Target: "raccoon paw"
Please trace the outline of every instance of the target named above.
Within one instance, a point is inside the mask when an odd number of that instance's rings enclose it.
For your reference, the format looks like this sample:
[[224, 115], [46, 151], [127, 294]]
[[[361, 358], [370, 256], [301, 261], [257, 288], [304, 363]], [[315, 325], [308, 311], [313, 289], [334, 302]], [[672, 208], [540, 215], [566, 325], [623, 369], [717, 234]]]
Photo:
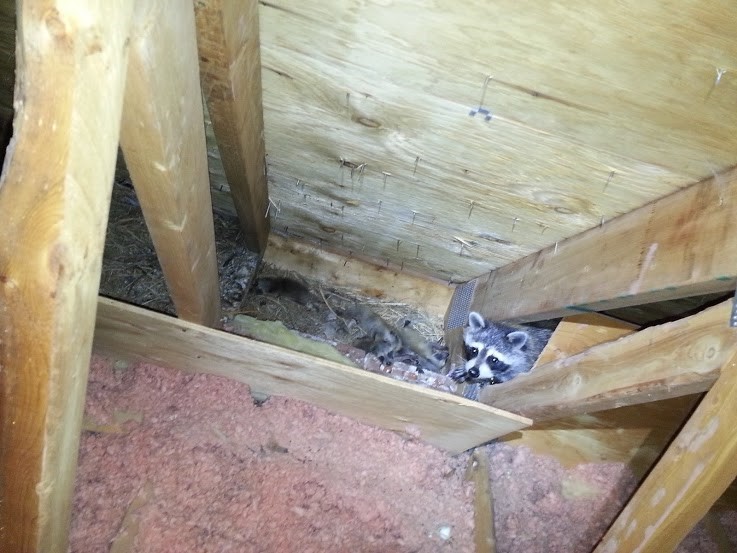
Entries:
[[464, 366], [459, 366], [449, 372], [447, 376], [453, 380], [457, 382], [466, 382], [471, 378]]

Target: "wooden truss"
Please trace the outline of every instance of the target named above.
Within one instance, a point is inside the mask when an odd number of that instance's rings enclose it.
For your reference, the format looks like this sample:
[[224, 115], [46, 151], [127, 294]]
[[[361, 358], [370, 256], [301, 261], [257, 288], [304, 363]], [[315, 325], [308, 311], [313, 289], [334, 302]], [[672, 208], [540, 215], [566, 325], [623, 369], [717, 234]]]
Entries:
[[[395, 431], [420, 430], [423, 439], [452, 451], [462, 451], [537, 422], [708, 391], [684, 427], [601, 542], [596, 551], [671, 551], [737, 475], [734, 404], [737, 400], [737, 340], [728, 320], [732, 304], [725, 303], [683, 320], [637, 332], [597, 345], [613, 337], [599, 320], [589, 326], [593, 338], [513, 382], [483, 391], [482, 404], [388, 380], [351, 368], [218, 331], [219, 302], [201, 94], [205, 99], [247, 244], [263, 253], [269, 236], [256, 1], [210, 0], [195, 3], [159, 0], [153, 2], [30, 0], [19, 3], [15, 132], [0, 183], [0, 219], [5, 227], [0, 250], [0, 542], [9, 552], [66, 552], [71, 498], [93, 332], [99, 350], [192, 371], [211, 372], [246, 382], [257, 390], [296, 397]], [[737, 174], [734, 170], [695, 185], [478, 279], [471, 307], [496, 318], [531, 320], [732, 289], [737, 281], [737, 248], [729, 229], [737, 214]], [[117, 148], [120, 141], [180, 319], [167, 317], [98, 297], [102, 250]], [[434, 305], [448, 295], [405, 283], [403, 288]]]

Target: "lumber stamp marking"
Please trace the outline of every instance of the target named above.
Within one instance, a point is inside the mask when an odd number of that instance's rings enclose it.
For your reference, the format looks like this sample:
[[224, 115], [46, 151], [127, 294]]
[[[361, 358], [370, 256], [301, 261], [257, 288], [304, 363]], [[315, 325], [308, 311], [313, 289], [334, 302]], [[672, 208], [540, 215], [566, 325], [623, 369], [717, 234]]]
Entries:
[[159, 0], [142, 4], [136, 12], [126, 84], [121, 143], [127, 165], [173, 301], [179, 317], [211, 327], [219, 323], [220, 300], [202, 104], [197, 66], [197, 52], [193, 6], [174, 0]]
[[72, 496], [99, 285], [105, 231], [118, 144], [127, 53], [125, 45], [129, 30], [133, 3], [119, 0], [91, 1], [31, 0], [18, 3], [18, 66], [15, 102], [15, 133], [0, 181], [0, 219], [4, 228], [0, 240], [0, 549], [10, 552], [66, 553]]
[[268, 189], [266, 173], [259, 31], [258, 2], [254, 0], [204, 0], [195, 2], [202, 86], [224, 170], [247, 245], [253, 251], [263, 254], [269, 233], [269, 220], [266, 214], [268, 203]]
[[701, 519], [737, 476], [737, 434], [734, 430], [737, 420], [737, 354], [726, 362], [720, 377], [698, 406], [686, 424], [613, 524], [596, 549], [595, 553], [613, 553], [621, 551], [664, 553], [673, 551], [693, 527]]

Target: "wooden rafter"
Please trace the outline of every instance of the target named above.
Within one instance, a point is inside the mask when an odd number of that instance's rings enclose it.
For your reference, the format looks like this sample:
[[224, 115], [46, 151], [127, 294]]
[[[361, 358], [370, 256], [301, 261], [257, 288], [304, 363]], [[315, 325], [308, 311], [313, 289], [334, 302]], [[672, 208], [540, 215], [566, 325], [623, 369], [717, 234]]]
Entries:
[[262, 254], [265, 250], [269, 231], [269, 220], [267, 216], [268, 196], [265, 155], [261, 75], [258, 5], [257, 0], [205, 0], [195, 2], [202, 86], [223, 166], [247, 245], [252, 250]]
[[197, 325], [111, 300], [100, 298], [94, 348], [102, 353], [132, 359], [143, 360], [188, 371], [215, 374], [247, 383], [255, 391], [301, 399], [365, 422], [400, 432], [419, 433], [421, 439], [454, 452], [460, 452], [504, 434], [518, 430], [532, 423], [529, 419], [448, 394], [389, 379], [384, 376]]
[[475, 290], [471, 308], [495, 320], [538, 320], [589, 311], [598, 311], [693, 295], [732, 290], [737, 282], [737, 242], [734, 238], [733, 223], [737, 216], [737, 168], [684, 189], [506, 266], [480, 278]]
[[136, 12], [130, 46], [130, 58], [127, 76], [121, 142], [127, 165], [177, 313], [181, 318], [210, 326], [218, 325], [220, 312], [220, 299], [201, 95], [200, 91], [193, 6], [173, 0], [159, 0], [142, 4]]
[[737, 349], [737, 333], [727, 324], [732, 305], [730, 300], [685, 319], [646, 329], [620, 339], [593, 347], [577, 355], [537, 367], [531, 372], [506, 383], [485, 388], [479, 399], [488, 404], [532, 417], [537, 421], [546, 420], [664, 399], [705, 391], [715, 382], [723, 365]]
[[66, 553], [71, 502], [97, 300], [105, 230], [117, 150], [123, 98], [127, 40], [133, 2], [66, 2], [47, 0], [19, 2], [15, 134], [0, 185], [0, 218], [4, 227], [0, 243], [0, 495], [0, 550], [11, 552]]
[[[526, 446], [537, 452], [554, 457], [565, 466], [573, 466], [587, 462], [625, 462], [639, 480], [648, 471], [692, 411], [699, 398], [697, 394], [630, 406], [548, 421], [536, 421], [532, 427], [501, 439], [507, 443]], [[596, 345], [616, 339], [637, 331], [634, 325], [596, 313], [569, 316], [559, 323], [553, 335], [538, 360], [539, 365], [572, 356]]]
[[595, 553], [617, 553], [623, 551], [638, 551], [644, 553], [667, 553], [673, 550], [706, 513], [737, 476], [737, 435], [734, 431], [737, 419], [737, 355], [726, 361], [720, 378], [706, 395], [671, 445], [606, 534], [596, 549]]

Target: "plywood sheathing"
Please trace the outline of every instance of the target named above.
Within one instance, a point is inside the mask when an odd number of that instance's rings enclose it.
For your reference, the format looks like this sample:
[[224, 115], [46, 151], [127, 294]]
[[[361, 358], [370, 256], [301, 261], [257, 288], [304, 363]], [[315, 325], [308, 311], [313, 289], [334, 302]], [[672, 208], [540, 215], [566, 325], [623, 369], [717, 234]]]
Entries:
[[[613, 5], [587, 2], [521, 5], [517, 2], [405, 3], [318, 2], [313, 0], [289, 7], [278, 1], [260, 4], [267, 159], [271, 197], [280, 209], [270, 214], [275, 232], [371, 257], [446, 280], [466, 280], [560, 241], [737, 163], [736, 111], [737, 82], [730, 66], [737, 55], [731, 4], [725, 1], [701, 2], [694, 0], [672, 5], [652, 0]], [[493, 116], [487, 122], [483, 112], [470, 115], [481, 104]], [[717, 82], [717, 69], [728, 68]]]

